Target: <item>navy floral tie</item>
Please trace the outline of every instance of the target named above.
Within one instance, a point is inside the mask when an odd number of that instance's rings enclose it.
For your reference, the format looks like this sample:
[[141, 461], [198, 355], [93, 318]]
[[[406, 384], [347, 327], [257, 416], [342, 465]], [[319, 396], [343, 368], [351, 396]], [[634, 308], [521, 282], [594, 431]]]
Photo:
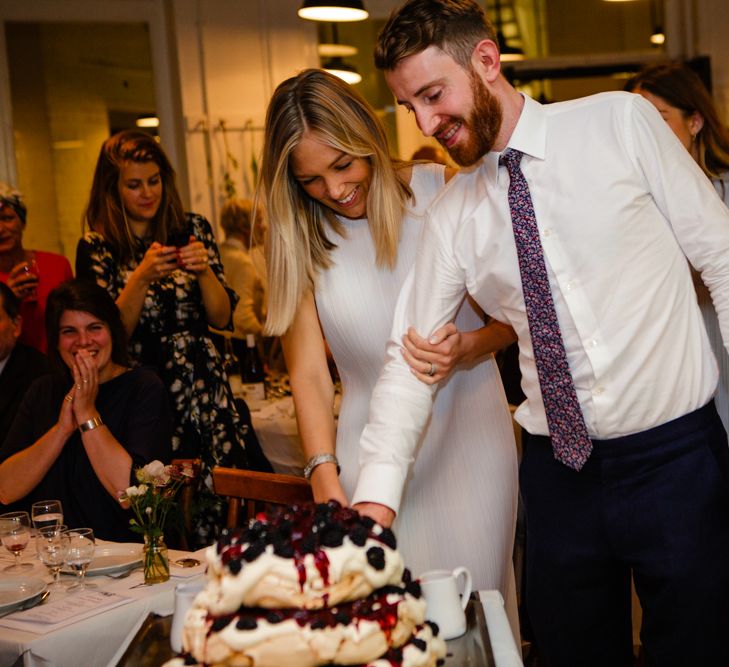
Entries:
[[538, 228], [528, 185], [520, 167], [522, 152], [512, 149], [506, 149], [499, 161], [506, 166], [510, 179], [508, 198], [520, 270], [524, 298], [537, 371], [554, 455], [557, 460], [575, 470], [580, 470], [590, 456], [592, 445], [577, 397], [568, 362], [550, 287]]

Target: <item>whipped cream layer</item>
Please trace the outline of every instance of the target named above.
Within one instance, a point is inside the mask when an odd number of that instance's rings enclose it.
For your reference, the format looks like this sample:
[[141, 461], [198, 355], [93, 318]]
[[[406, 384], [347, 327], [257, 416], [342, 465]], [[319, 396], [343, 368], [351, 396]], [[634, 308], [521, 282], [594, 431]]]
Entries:
[[[203, 607], [194, 607], [188, 612], [183, 637], [184, 648], [200, 663], [219, 665], [252, 665], [258, 667], [312, 667], [331, 664], [350, 665], [366, 664], [411, 640], [415, 628], [423, 624], [425, 612], [425, 602], [402, 588], [388, 587], [365, 599], [322, 610], [271, 610], [242, 608], [238, 613], [215, 618]], [[413, 645], [413, 658], [423, 659], [422, 652]], [[415, 594], [419, 592], [417, 584], [409, 586]]]
[[392, 532], [349, 509], [332, 502], [325, 505], [295, 506], [277, 514], [259, 517], [248, 529], [229, 533], [216, 546], [208, 547], [207, 554], [209, 584], [198, 596], [199, 605], [216, 615], [236, 612], [241, 606], [273, 608], [284, 607], [314, 609], [362, 598], [383, 587], [400, 583], [405, 568]]

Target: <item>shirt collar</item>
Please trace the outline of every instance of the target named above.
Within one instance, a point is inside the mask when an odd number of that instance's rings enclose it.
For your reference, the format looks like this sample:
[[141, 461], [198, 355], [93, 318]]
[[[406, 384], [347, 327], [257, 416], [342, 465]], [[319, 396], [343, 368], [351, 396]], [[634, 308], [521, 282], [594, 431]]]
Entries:
[[[523, 93], [524, 105], [516, 125], [507, 144], [507, 148], [512, 148], [537, 159], [543, 160], [546, 155], [546, 111], [543, 105]], [[494, 174], [494, 180], [498, 181], [499, 172], [498, 167], [498, 161], [503, 151], [501, 152], [492, 152], [488, 154], [486, 164], [489, 175]]]

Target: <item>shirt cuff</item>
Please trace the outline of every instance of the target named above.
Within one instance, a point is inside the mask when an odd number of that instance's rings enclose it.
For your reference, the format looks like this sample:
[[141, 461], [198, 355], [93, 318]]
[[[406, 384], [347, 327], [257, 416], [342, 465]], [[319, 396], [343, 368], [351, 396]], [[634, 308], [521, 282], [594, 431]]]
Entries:
[[352, 498], [352, 505], [361, 502], [370, 502], [377, 503], [387, 506], [397, 514], [400, 506], [406, 475], [398, 466], [386, 463], [372, 463], [361, 469], [355, 491]]

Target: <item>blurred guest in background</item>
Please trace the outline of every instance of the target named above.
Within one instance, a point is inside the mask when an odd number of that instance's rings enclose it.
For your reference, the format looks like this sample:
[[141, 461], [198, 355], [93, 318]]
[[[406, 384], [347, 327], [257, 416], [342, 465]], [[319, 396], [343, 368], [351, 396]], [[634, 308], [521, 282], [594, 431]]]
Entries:
[[20, 314], [20, 300], [6, 284], [0, 282], [0, 445], [2, 445], [24, 395], [30, 385], [36, 378], [49, 372], [50, 365], [47, 357], [34, 348], [18, 342], [22, 329], [22, 318]]
[[226, 236], [225, 241], [220, 244], [220, 254], [228, 283], [240, 298], [233, 314], [234, 336], [243, 340], [247, 334], [253, 334], [258, 338], [261, 334], [265, 314], [264, 291], [263, 283], [249, 253], [252, 243], [252, 232], [254, 227], [261, 227], [263, 215], [260, 208], [255, 209], [255, 224], [253, 202], [248, 199], [229, 199], [223, 206], [221, 213], [221, 226]]
[[[262, 168], [269, 218], [269, 313], [266, 327], [282, 337], [307, 467], [316, 501], [334, 498], [346, 502], [353, 492], [359, 469], [359, 439], [367, 418], [372, 390], [384, 363], [386, 346], [401, 289], [407, 291], [427, 208], [454, 172], [441, 165], [406, 163], [392, 160], [383, 127], [373, 109], [352, 87], [322, 70], [306, 70], [278, 85], [267, 110]], [[405, 560], [416, 572], [467, 565], [477, 586], [500, 589], [515, 622], [515, 596], [512, 560], [516, 503], [516, 453], [510, 416], [492, 352], [513, 340], [513, 330], [498, 323], [483, 328], [481, 316], [467, 300], [454, 318], [426, 341], [413, 332], [404, 340], [403, 354], [415, 376], [424, 383], [439, 384], [432, 420], [418, 446], [417, 456], [401, 463], [409, 472], [397, 532]], [[333, 420], [334, 392], [326, 358], [327, 342], [342, 380], [343, 393], [338, 425]], [[440, 537], [432, 539], [436, 525]]]
[[729, 130], [721, 121], [710, 95], [697, 73], [687, 66], [680, 63], [666, 63], [646, 68], [627, 81], [625, 89], [640, 94], [654, 105], [675, 134], [713, 184], [725, 203], [729, 204]]
[[[646, 68], [629, 80], [625, 86], [626, 90], [640, 94], [654, 105], [672, 130], [712, 183], [725, 204], [729, 205], [729, 130], [722, 123], [709, 93], [698, 74], [682, 63], [665, 63]], [[725, 428], [729, 431], [729, 357], [722, 341], [717, 315], [709, 292], [698, 274], [694, 272], [694, 280], [699, 303], [713, 351], [719, 364], [720, 378], [715, 399], [718, 411]]]
[[27, 212], [22, 193], [6, 183], [0, 181], [0, 282], [7, 284], [21, 301], [20, 313], [23, 319], [23, 323], [20, 341], [45, 353], [46, 347], [44, 314], [47, 296], [52, 289], [61, 283], [73, 277], [70, 264], [66, 258], [58, 254], [36, 250], [28, 250], [23, 247], [23, 232], [26, 226]]
[[428, 144], [420, 147], [413, 153], [411, 160], [424, 160], [440, 164], [446, 165], [447, 161], [445, 153], [440, 147]]
[[[221, 358], [208, 333], [208, 326], [232, 330], [232, 312], [239, 298], [226, 284], [216, 243], [209, 222], [200, 215], [184, 213], [175, 182], [175, 172], [160, 145], [151, 135], [136, 131], [124, 131], [109, 138], [101, 147], [85, 217], [89, 230], [78, 243], [76, 263], [77, 275], [102, 285], [117, 302], [129, 337], [133, 361], [155, 366], [170, 395], [174, 419], [173, 451], [177, 458], [201, 458], [201, 492], [212, 488], [210, 473], [212, 466], [247, 467], [243, 431], [248, 427], [241, 422]], [[195, 528], [201, 543], [209, 542], [224, 516], [221, 501], [210, 494], [205, 516], [198, 514]]]
[[71, 527], [89, 526], [102, 539], [121, 541], [140, 540], [129, 529], [130, 514], [122, 509], [118, 501], [119, 492], [135, 483], [134, 469], [156, 459], [169, 462], [171, 456], [170, 439], [172, 423], [167, 393], [159, 378], [149, 369], [129, 367], [126, 333], [117, 307], [105, 290], [90, 282], [73, 280], [58, 287], [49, 295], [46, 314], [49, 351], [52, 360], [61, 371], [39, 378], [28, 390], [0, 453], [0, 502], [28, 510], [35, 501], [48, 498], [61, 499], [66, 524]]

